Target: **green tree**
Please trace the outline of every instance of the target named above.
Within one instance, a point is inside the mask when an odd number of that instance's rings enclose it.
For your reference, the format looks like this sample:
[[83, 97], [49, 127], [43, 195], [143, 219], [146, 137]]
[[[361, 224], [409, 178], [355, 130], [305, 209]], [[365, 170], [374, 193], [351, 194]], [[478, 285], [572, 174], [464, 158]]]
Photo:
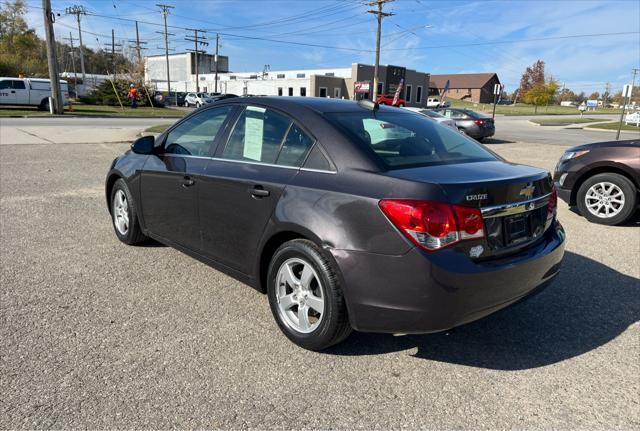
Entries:
[[524, 94], [523, 99], [526, 103], [535, 105], [534, 113], [537, 113], [538, 106], [547, 105], [553, 98], [558, 88], [558, 84], [554, 80], [549, 80], [549, 82], [534, 85]]

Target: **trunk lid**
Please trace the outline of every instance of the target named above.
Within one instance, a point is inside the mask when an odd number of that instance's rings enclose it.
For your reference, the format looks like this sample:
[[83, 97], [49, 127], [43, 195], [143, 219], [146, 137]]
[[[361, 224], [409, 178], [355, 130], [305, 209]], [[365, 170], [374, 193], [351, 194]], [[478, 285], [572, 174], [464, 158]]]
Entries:
[[431, 166], [401, 169], [389, 171], [387, 175], [411, 181], [438, 184], [446, 196], [448, 203], [479, 208], [481, 209], [485, 227], [485, 238], [481, 240], [460, 242], [456, 247], [468, 253], [473, 246], [482, 245], [482, 251], [478, 256], [470, 255], [475, 258], [484, 258], [516, 251], [537, 241], [550, 225], [552, 220], [547, 218], [547, 207], [553, 187], [552, 179], [547, 171], [539, 168], [500, 161], [479, 162]]

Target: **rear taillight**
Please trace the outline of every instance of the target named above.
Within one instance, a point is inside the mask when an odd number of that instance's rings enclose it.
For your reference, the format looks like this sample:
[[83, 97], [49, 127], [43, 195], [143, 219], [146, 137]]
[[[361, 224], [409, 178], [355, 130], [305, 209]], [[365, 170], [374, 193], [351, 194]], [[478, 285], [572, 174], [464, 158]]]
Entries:
[[547, 219], [553, 218], [556, 214], [557, 210], [557, 191], [555, 187], [556, 186], [554, 186], [550, 195], [547, 207]]
[[437, 250], [463, 240], [484, 238], [484, 224], [480, 210], [476, 208], [467, 207], [432, 201], [383, 199], [378, 203], [383, 212], [396, 227], [415, 244], [429, 251]]
[[484, 120], [474, 120], [474, 123], [477, 125], [482, 125], [484, 124]]

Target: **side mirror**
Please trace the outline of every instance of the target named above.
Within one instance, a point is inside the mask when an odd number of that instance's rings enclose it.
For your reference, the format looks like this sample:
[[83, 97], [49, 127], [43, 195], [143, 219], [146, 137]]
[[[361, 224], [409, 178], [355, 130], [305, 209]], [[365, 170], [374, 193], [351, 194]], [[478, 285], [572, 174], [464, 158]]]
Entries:
[[151, 135], [141, 137], [135, 141], [133, 143], [131, 147], [132, 151], [137, 154], [152, 154], [154, 148], [155, 142], [155, 138]]

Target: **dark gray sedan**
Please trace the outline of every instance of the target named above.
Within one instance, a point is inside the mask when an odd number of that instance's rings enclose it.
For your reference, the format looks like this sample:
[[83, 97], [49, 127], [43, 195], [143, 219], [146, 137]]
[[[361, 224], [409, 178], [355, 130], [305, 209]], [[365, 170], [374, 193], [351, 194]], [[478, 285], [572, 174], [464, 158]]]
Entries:
[[463, 133], [479, 141], [483, 140], [484, 138], [493, 136], [495, 133], [495, 126], [494, 121], [492, 118], [480, 113], [468, 109], [448, 108], [441, 108], [433, 110], [455, 121], [457, 128]]
[[138, 244], [151, 238], [176, 248], [268, 294], [269, 302], [276, 322], [287, 337], [305, 349], [320, 350], [344, 340], [352, 330], [398, 333], [420, 333], [442, 331], [485, 316], [542, 289], [557, 275], [564, 252], [564, 232], [556, 217], [556, 195], [549, 173], [539, 168], [509, 163], [468, 137], [419, 115], [395, 108], [326, 98], [263, 97], [225, 99], [193, 112], [159, 136], [139, 138], [129, 151], [114, 160], [106, 177], [106, 198], [117, 238], [127, 244]]

